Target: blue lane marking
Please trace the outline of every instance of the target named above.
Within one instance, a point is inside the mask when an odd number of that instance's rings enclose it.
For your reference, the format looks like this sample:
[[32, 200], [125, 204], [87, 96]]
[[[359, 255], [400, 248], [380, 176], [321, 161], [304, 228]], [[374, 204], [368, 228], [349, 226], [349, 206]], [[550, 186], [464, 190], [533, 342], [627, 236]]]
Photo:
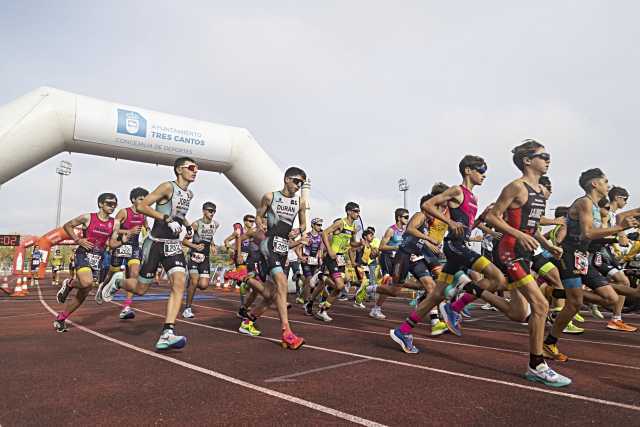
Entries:
[[[153, 301], [164, 300], [168, 299], [169, 293], [167, 292], [165, 293], [149, 293], [142, 296], [138, 296], [134, 295], [133, 300], [136, 301]], [[215, 300], [216, 298], [215, 296], [207, 295], [194, 295], [194, 301], [200, 301]], [[124, 301], [127, 295], [119, 294], [113, 297], [113, 301]]]

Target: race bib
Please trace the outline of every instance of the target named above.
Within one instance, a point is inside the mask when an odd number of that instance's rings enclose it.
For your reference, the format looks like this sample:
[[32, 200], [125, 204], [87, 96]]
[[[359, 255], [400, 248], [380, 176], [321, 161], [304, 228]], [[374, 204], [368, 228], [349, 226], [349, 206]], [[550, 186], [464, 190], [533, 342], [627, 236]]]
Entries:
[[102, 256], [98, 254], [89, 253], [86, 255], [90, 268], [93, 270], [100, 270], [100, 265], [102, 258]]
[[410, 257], [410, 261], [412, 262], [416, 262], [420, 260], [424, 259], [424, 256], [418, 256], [414, 254], [411, 254]]
[[36, 266], [40, 264], [40, 260], [38, 259], [32, 259], [32, 265], [35, 265]]
[[288, 240], [279, 236], [275, 236], [273, 240], [273, 249], [276, 253], [283, 254], [287, 254], [289, 249], [289, 247]]
[[191, 254], [191, 261], [193, 261], [195, 263], [200, 263], [204, 261], [205, 259], [205, 254], [196, 252], [195, 252]]
[[316, 257], [309, 256], [307, 259], [307, 264], [310, 265], [318, 265], [318, 258]]
[[182, 252], [182, 247], [180, 243], [181, 242], [165, 242], [163, 248], [164, 256], [171, 256], [176, 255]]
[[117, 257], [126, 258], [130, 258], [132, 257], [133, 249], [131, 245], [122, 245], [116, 249], [116, 253], [115, 256]]
[[341, 267], [346, 265], [346, 261], [344, 255], [340, 254], [337, 254], [336, 257], [336, 262], [337, 266]]
[[588, 259], [588, 254], [578, 251], [574, 252], [574, 265], [576, 273], [582, 275], [586, 275], [588, 271], [589, 264]]

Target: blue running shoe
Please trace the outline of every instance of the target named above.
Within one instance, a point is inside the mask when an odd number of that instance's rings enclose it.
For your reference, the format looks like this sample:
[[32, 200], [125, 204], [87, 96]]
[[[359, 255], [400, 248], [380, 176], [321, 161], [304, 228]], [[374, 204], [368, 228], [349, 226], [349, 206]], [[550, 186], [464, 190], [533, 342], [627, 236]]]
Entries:
[[420, 352], [413, 344], [413, 336], [410, 334], [402, 334], [399, 328], [390, 330], [390, 336], [395, 342], [399, 344], [404, 352], [408, 354], [416, 354]]
[[178, 349], [182, 348], [186, 345], [187, 339], [183, 336], [179, 336], [175, 335], [173, 329], [165, 329], [156, 344], [156, 349], [159, 350]]
[[456, 312], [452, 309], [451, 304], [443, 301], [439, 306], [439, 309], [444, 321], [447, 325], [448, 329], [457, 336], [462, 336], [461, 327], [461, 319], [460, 314]]
[[470, 312], [469, 311], [469, 306], [465, 306], [461, 311], [462, 316], [466, 318], [471, 318], [472, 316]]
[[564, 387], [569, 385], [572, 383], [571, 379], [559, 374], [552, 369], [544, 362], [533, 369], [529, 366], [525, 375], [526, 379], [533, 382], [539, 382], [547, 386], [554, 387]]

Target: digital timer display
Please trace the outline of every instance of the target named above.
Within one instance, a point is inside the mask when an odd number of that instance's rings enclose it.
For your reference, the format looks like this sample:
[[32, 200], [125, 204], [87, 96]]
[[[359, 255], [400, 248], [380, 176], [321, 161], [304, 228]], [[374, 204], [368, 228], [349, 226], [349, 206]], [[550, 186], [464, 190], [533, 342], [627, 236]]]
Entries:
[[0, 235], [0, 246], [19, 246], [20, 244], [20, 235]]

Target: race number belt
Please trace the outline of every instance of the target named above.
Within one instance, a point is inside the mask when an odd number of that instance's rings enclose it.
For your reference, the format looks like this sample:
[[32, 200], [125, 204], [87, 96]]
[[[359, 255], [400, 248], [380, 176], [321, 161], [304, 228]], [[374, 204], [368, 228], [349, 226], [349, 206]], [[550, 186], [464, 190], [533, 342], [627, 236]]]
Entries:
[[337, 266], [341, 267], [346, 265], [346, 261], [344, 255], [342, 254], [337, 254], [336, 257], [336, 262]]
[[133, 249], [131, 245], [122, 245], [116, 249], [116, 253], [115, 256], [118, 257], [124, 258], [128, 258], [132, 257], [133, 251]]
[[319, 261], [318, 262], [318, 257], [314, 257], [310, 256], [307, 259], [307, 264], [310, 265], [318, 265]]
[[89, 265], [92, 270], [96, 270], [96, 271], [100, 269], [100, 265], [102, 258], [103, 257], [99, 254], [87, 253], [86, 255]]
[[273, 241], [273, 250], [277, 253], [283, 254], [287, 254], [289, 247], [288, 240], [279, 236], [274, 236]]
[[413, 254], [411, 254], [410, 257], [410, 261], [412, 262], [416, 262], [420, 260], [424, 259], [424, 256], [420, 255], [420, 256]]
[[191, 260], [195, 263], [200, 263], [204, 261], [206, 257], [205, 254], [197, 252], [193, 252], [192, 254], [191, 252]]
[[574, 266], [576, 274], [585, 275], [588, 273], [589, 262], [588, 259], [588, 254], [583, 252], [575, 251], [574, 256]]
[[171, 256], [176, 255], [182, 252], [182, 246], [180, 242], [179, 241], [175, 241], [173, 242], [164, 242], [163, 245], [163, 250], [164, 256]]

